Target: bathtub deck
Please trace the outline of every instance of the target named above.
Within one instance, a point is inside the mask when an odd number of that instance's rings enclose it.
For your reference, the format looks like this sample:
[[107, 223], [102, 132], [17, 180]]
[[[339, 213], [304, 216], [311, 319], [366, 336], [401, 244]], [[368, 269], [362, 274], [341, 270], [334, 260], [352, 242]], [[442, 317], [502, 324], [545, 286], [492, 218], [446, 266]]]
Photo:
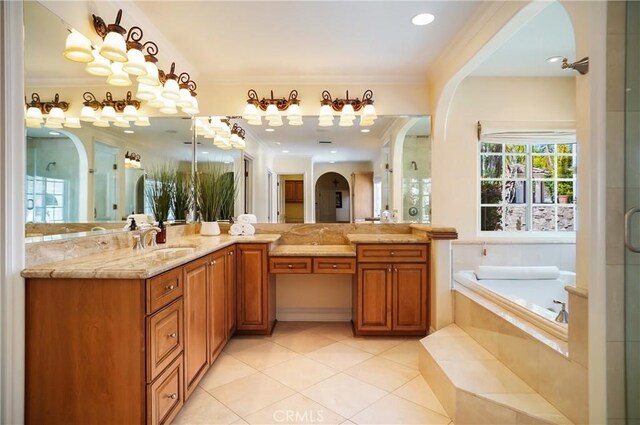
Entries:
[[466, 424], [517, 424], [524, 423], [571, 424], [570, 420], [465, 332], [456, 325], [452, 324], [424, 338], [421, 342], [424, 349], [420, 351], [420, 370], [447, 412], [457, 425]]

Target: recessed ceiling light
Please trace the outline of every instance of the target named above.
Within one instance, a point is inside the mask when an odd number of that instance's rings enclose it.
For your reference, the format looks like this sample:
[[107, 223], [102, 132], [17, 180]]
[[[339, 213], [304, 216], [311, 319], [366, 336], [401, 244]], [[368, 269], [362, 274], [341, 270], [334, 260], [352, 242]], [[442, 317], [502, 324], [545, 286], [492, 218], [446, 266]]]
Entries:
[[272, 128], [266, 128], [265, 131], [269, 132], [273, 132], [276, 130]]
[[361, 129], [360, 131], [363, 133], [369, 133], [370, 131], [370, 129]]
[[132, 130], [124, 130], [124, 133], [129, 134], [133, 134], [136, 132]]
[[206, 155], [210, 152], [203, 151], [202, 154]]
[[289, 153], [289, 151], [287, 150], [282, 150], [282, 153]]
[[329, 152], [333, 154], [337, 153], [337, 151], [336, 150], [332, 150], [332, 151]]
[[414, 25], [419, 26], [424, 26], [429, 24], [433, 22], [435, 18], [436, 17], [432, 14], [428, 13], [420, 13], [412, 18], [411, 21]]
[[61, 134], [61, 133], [53, 131], [51, 131], [50, 130], [49, 135], [57, 136]]
[[554, 63], [558, 62], [564, 58], [561, 56], [553, 56], [548, 58], [545, 60], [549, 63]]

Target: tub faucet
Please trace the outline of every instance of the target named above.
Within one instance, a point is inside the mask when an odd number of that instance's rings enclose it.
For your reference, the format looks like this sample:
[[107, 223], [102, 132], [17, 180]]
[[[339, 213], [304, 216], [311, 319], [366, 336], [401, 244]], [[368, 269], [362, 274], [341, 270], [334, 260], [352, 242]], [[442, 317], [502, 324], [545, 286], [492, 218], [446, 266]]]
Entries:
[[566, 303], [555, 299], [554, 298], [553, 303], [562, 305], [561, 306], [561, 310], [556, 317], [555, 320], [556, 321], [560, 323], [568, 323], [569, 318], [568, 313], [566, 310]]

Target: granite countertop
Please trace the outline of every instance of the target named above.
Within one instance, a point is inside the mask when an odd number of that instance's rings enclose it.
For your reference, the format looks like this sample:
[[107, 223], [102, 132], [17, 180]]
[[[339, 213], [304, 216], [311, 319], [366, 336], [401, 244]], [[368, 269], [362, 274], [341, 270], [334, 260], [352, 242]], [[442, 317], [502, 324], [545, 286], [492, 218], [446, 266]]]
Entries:
[[[104, 278], [119, 279], [144, 279], [157, 275], [235, 243], [275, 243], [281, 236], [277, 234], [259, 234], [254, 236], [231, 236], [227, 235], [211, 236], [191, 235], [173, 238], [170, 243], [161, 245], [138, 252], [130, 248], [122, 248], [91, 255], [50, 263], [38, 265], [26, 269], [20, 274], [26, 278], [75, 278], [98, 279]], [[178, 249], [172, 252], [167, 249]]]
[[406, 234], [347, 234], [346, 237], [349, 242], [354, 244], [363, 243], [424, 243], [428, 242], [428, 238], [411, 233]]
[[278, 245], [272, 248], [270, 252], [270, 256], [286, 257], [293, 256], [311, 256], [334, 257], [355, 257], [356, 253], [352, 245], [310, 245]]

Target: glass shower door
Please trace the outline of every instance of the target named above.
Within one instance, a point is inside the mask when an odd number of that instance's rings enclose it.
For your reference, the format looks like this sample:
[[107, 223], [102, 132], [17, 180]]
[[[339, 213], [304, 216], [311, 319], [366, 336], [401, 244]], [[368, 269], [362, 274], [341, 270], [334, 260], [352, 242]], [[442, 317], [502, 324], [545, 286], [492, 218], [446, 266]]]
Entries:
[[625, 350], [626, 366], [625, 370], [626, 392], [627, 424], [640, 424], [640, 92], [640, 73], [637, 68], [640, 57], [640, 31], [637, 24], [637, 18], [640, 13], [640, 2], [627, 1], [626, 50], [625, 149], [625, 243], [626, 247], [625, 254]]

